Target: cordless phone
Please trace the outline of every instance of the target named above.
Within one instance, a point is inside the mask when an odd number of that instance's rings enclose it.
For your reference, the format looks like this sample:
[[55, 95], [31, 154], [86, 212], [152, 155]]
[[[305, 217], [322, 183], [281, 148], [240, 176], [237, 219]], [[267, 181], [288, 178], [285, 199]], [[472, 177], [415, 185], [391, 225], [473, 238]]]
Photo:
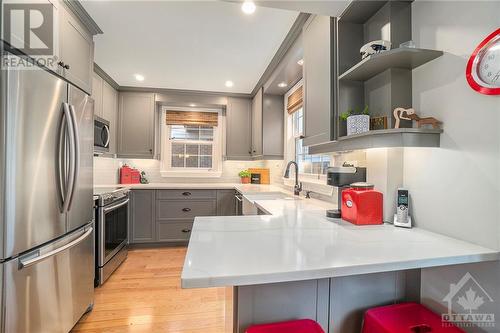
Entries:
[[397, 194], [397, 212], [394, 217], [394, 225], [401, 227], [411, 228], [411, 218], [409, 215], [409, 191], [403, 188], [399, 188]]

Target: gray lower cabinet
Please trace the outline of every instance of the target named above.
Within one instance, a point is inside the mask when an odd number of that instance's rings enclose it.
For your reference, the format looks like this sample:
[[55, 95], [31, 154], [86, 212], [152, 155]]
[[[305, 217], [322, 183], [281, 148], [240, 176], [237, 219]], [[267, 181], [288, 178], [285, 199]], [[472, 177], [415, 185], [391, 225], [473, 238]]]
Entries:
[[155, 204], [155, 190], [134, 190], [130, 192], [129, 219], [129, 243], [147, 243], [156, 241]]
[[324, 143], [333, 140], [336, 134], [335, 131], [336, 118], [334, 105], [335, 93], [335, 89], [332, 78], [336, 77], [334, 72], [337, 67], [334, 65], [335, 55], [331, 53], [336, 51], [333, 47], [336, 25], [335, 19], [327, 16], [312, 16], [305, 25], [303, 29], [304, 69], [304, 135], [303, 144], [306, 146]]
[[229, 190], [201, 189], [197, 190], [188, 189], [170, 190], [131, 190], [129, 237], [130, 244], [151, 243], [168, 243], [175, 244], [188, 242], [195, 217], [200, 216], [226, 216], [235, 215], [235, 190]]
[[118, 151], [117, 153], [119, 157], [136, 158], [154, 158], [155, 126], [155, 93], [129, 92], [119, 92], [118, 137]]
[[236, 194], [235, 190], [217, 190], [217, 216], [232, 216], [236, 215], [236, 201], [235, 194]]
[[252, 154], [251, 150], [252, 142], [252, 136], [251, 125], [252, 113], [251, 100], [247, 98], [243, 98], [229, 97], [226, 112], [226, 159], [231, 160], [250, 160]]
[[192, 221], [178, 221], [174, 222], [160, 222], [157, 224], [158, 232], [158, 242], [173, 242], [177, 243], [189, 241], [190, 234], [192, 229], [193, 223]]

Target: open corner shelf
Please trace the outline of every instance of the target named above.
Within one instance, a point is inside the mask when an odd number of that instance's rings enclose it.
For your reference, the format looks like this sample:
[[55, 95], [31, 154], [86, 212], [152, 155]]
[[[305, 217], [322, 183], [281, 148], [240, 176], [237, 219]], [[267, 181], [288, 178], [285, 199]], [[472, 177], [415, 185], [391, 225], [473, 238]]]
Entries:
[[333, 141], [326, 143], [309, 147], [309, 154], [318, 154], [330, 152], [337, 152], [375, 148], [408, 147], [440, 147], [440, 136], [443, 131], [442, 129], [403, 128], [395, 129], [373, 130], [361, 134], [339, 137], [337, 141]]
[[413, 48], [397, 48], [388, 51], [372, 55], [364, 59], [349, 69], [339, 76], [339, 80], [361, 81], [365, 81], [380, 73], [381, 73], [388, 69], [393, 68], [413, 69], [422, 65], [443, 55], [443, 51]]

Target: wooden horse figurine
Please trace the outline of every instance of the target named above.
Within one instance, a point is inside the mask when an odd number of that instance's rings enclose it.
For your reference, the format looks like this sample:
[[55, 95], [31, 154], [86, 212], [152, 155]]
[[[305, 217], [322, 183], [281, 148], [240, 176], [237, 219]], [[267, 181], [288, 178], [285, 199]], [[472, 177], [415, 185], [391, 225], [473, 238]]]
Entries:
[[424, 125], [431, 125], [435, 129], [439, 129], [442, 122], [433, 117], [429, 117], [421, 118], [415, 113], [414, 109], [410, 108], [411, 109], [406, 109], [399, 107], [394, 110], [394, 116], [396, 120], [395, 128], [399, 128], [400, 124], [400, 119], [409, 120], [413, 120], [417, 122], [417, 127], [420, 128]]

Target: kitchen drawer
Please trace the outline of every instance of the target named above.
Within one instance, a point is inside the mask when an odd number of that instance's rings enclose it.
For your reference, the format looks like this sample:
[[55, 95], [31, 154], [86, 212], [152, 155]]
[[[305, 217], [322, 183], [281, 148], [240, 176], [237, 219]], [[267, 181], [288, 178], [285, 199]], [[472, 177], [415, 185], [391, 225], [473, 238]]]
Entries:
[[161, 222], [157, 224], [158, 232], [158, 241], [170, 241], [174, 242], [185, 241], [189, 241], [190, 236], [193, 225], [193, 222], [179, 222], [178, 220], [175, 222], [166, 222], [168, 223]]
[[216, 190], [206, 189], [200, 190], [178, 189], [173, 190], [157, 190], [157, 199], [216, 199]]
[[157, 212], [156, 216], [157, 220], [176, 219], [180, 218], [187, 219], [189, 218], [192, 219], [197, 216], [215, 216], [217, 211], [216, 200], [157, 200]]

